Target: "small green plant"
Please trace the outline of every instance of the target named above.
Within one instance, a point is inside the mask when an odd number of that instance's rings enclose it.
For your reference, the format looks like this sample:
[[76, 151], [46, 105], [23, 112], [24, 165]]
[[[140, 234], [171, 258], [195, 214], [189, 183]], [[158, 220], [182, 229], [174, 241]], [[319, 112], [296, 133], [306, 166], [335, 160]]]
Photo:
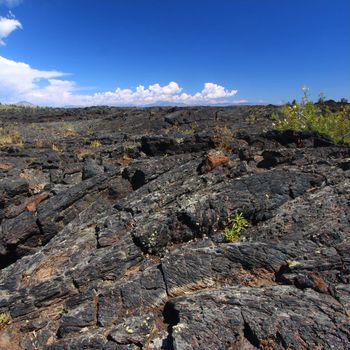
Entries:
[[64, 306], [60, 306], [60, 308], [58, 310], [58, 316], [61, 318], [65, 313], [66, 315], [67, 311]]
[[[332, 111], [326, 106], [322, 107], [315, 105], [309, 98], [309, 90], [305, 87], [302, 88], [303, 96], [300, 103], [296, 102], [291, 105], [282, 106], [281, 113], [276, 113], [272, 116], [274, 121], [273, 125], [276, 129], [283, 130], [291, 129], [297, 131], [312, 131], [329, 137], [334, 143], [350, 143], [350, 109], [348, 105], [343, 106], [337, 111]], [[324, 102], [324, 95], [322, 95], [322, 99]]]
[[248, 227], [249, 223], [242, 213], [237, 213], [236, 215], [229, 220], [229, 226], [224, 229], [224, 235], [228, 242], [233, 242], [240, 238], [240, 233], [246, 229]]
[[101, 145], [101, 142], [97, 140], [93, 140], [90, 144], [90, 148], [91, 148], [95, 149], [101, 147], [102, 143]]
[[56, 144], [52, 144], [51, 147], [54, 152], [61, 152], [62, 150], [60, 146]]
[[324, 103], [326, 99], [326, 97], [324, 93], [324, 92], [321, 91], [319, 94], [319, 98], [318, 103]]
[[251, 114], [247, 116], [246, 119], [248, 122], [252, 123], [256, 122], [258, 118], [257, 117], [255, 114]]
[[3, 325], [5, 325], [9, 323], [11, 319], [11, 317], [9, 313], [5, 312], [6, 313], [0, 313], [0, 328]]
[[76, 132], [73, 124], [66, 122], [62, 125], [63, 132], [63, 136], [66, 137], [72, 137], [76, 135]]
[[122, 158], [124, 161], [130, 161], [132, 159], [127, 152], [124, 152]]
[[92, 126], [89, 126], [87, 129], [87, 135], [92, 136], [94, 134], [94, 130]]

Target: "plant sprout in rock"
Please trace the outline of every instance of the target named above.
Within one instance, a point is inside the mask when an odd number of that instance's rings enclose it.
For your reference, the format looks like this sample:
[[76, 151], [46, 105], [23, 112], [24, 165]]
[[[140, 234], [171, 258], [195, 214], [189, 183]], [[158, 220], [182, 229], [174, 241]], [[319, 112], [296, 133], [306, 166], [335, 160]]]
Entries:
[[59, 145], [55, 144], [52, 144], [52, 147], [51, 147], [53, 151], [57, 152], [61, 152], [62, 151]]
[[66, 315], [67, 311], [64, 307], [65, 306], [61, 306], [60, 308], [59, 306], [58, 312], [58, 316], [61, 318], [65, 313]]
[[4, 325], [10, 322], [11, 318], [9, 314], [10, 313], [0, 313], [0, 328], [3, 324]]
[[90, 147], [94, 149], [101, 147], [102, 144], [101, 143], [99, 140], [94, 140], [90, 143]]
[[124, 152], [122, 158], [124, 161], [130, 161], [132, 159], [127, 152]]
[[[274, 121], [273, 125], [276, 129], [283, 130], [289, 129], [297, 131], [307, 131], [316, 132], [324, 135], [328, 137], [335, 143], [350, 143], [350, 108], [348, 105], [342, 106], [341, 111], [331, 111], [326, 105], [316, 106], [309, 98], [309, 89], [303, 86], [303, 96], [300, 103], [296, 102], [291, 105], [287, 105], [283, 106], [280, 113], [275, 113], [273, 116]], [[324, 99], [324, 95], [322, 95], [322, 102]]]
[[241, 232], [245, 230], [248, 227], [249, 223], [242, 213], [237, 213], [236, 215], [229, 220], [229, 226], [224, 229], [224, 235], [227, 241], [232, 242], [233, 242], [239, 239], [240, 237]]

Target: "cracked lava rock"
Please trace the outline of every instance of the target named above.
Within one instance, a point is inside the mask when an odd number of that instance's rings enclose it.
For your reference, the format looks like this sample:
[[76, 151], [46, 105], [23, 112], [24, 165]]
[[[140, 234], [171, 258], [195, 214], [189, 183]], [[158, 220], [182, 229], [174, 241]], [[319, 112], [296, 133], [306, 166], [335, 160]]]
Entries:
[[[20, 144], [0, 144], [0, 350], [35, 349], [55, 350], [76, 349], [126, 350], [147, 349], [181, 350], [256, 349], [272, 350], [287, 349], [350, 349], [350, 147], [333, 143], [321, 135], [288, 131], [280, 132], [272, 129], [271, 114], [279, 108], [271, 106], [238, 106], [230, 107], [169, 108], [159, 107], [136, 109], [101, 107], [78, 109], [39, 109], [23, 108], [16, 111], [0, 112], [0, 120], [3, 130], [16, 128], [22, 139]], [[233, 216], [240, 212], [250, 223], [234, 242], [227, 241], [224, 231]]]

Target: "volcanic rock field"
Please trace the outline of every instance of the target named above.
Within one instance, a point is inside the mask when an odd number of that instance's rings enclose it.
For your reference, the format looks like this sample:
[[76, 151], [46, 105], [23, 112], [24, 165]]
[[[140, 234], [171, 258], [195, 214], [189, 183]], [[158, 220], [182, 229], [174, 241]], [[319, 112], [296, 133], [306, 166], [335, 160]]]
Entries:
[[[273, 130], [271, 114], [279, 109], [274, 106], [237, 106], [233, 107], [170, 107], [126, 108], [99, 107], [74, 109], [26, 108], [0, 109], [0, 126], [3, 137], [0, 141], [0, 350], [78, 350], [82, 349], [125, 350], [148, 349], [181, 350], [209, 350], [350, 349], [350, 146], [333, 144], [329, 139], [317, 134]], [[229, 241], [223, 232], [238, 213], [250, 223], [236, 239]]]

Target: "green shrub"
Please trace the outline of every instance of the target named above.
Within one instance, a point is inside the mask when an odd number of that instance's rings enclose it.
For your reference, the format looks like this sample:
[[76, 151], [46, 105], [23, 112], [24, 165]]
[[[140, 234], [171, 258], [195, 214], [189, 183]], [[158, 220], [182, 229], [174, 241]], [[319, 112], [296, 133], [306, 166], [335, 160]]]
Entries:
[[287, 105], [283, 106], [280, 113], [275, 113], [273, 116], [274, 123], [273, 124], [276, 129], [283, 130], [289, 129], [297, 131], [310, 131], [319, 133], [329, 137], [334, 143], [350, 143], [350, 110], [349, 106], [341, 106], [339, 111], [332, 111], [326, 106], [321, 107], [314, 104], [309, 98], [308, 89], [303, 87], [303, 96], [300, 103], [296, 102], [291, 105]]
[[229, 220], [229, 226], [224, 229], [224, 235], [227, 241], [232, 242], [237, 241], [240, 237], [240, 233], [246, 229], [249, 224], [249, 222], [245, 218], [242, 213], [237, 214]]

